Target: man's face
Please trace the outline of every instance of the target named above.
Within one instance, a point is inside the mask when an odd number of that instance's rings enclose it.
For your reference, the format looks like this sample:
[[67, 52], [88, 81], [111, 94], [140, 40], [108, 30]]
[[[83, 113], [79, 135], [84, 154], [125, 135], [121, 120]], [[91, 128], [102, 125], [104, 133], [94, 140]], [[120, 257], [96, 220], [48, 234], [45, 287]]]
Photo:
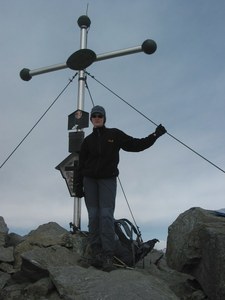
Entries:
[[98, 113], [94, 113], [91, 117], [91, 121], [92, 123], [95, 128], [102, 127], [104, 124], [104, 116], [102, 114]]

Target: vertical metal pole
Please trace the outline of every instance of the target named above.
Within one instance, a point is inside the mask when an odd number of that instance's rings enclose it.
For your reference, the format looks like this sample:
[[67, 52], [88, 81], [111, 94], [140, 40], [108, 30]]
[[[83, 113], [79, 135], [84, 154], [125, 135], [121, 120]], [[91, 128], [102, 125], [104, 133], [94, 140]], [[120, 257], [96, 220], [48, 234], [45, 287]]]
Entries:
[[81, 229], [81, 199], [76, 197], [74, 197], [74, 210], [73, 223], [75, 227], [75, 228], [80, 229]]
[[[84, 49], [87, 48], [87, 39], [88, 29], [90, 26], [91, 22], [89, 18], [85, 15], [80, 17], [79, 17], [78, 21], [77, 21], [80, 28], [81, 28], [80, 37], [80, 49]], [[80, 70], [78, 74], [78, 92], [77, 109], [82, 110], [84, 110], [85, 88], [85, 74], [84, 70]], [[79, 230], [81, 227], [81, 199], [76, 197], [74, 199], [74, 211], [73, 222], [74, 226], [78, 228]]]

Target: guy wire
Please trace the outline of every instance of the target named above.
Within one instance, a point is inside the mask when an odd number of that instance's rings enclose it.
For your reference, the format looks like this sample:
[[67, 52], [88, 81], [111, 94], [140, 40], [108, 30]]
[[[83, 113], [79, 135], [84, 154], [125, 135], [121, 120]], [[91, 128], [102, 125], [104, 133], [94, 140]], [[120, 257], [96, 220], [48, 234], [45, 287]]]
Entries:
[[33, 126], [24, 137], [20, 142], [8, 156], [2, 164], [1, 163], [0, 170], [10, 158], [16, 151], [21, 145], [34, 129], [47, 113], [50, 109], [56, 102], [63, 93], [72, 82], [77, 75], [79, 73], [76, 73], [72, 78], [71, 80], [70, 78], [68, 83], [59, 94], [47, 109], [41, 116]]
[[85, 77], [85, 85], [86, 87], [90, 98], [93, 106], [93, 108], [95, 104], [94, 103], [93, 98], [90, 91], [89, 87], [87, 83], [87, 79]]
[[141, 232], [136, 222], [130, 206], [126, 195], [123, 187], [119, 176], [118, 175], [118, 180], [123, 194], [127, 204], [129, 210], [134, 223], [140, 238], [142, 239], [141, 236]]
[[[154, 124], [156, 126], [158, 126], [158, 124], [157, 124], [143, 113], [128, 102], [123, 98], [116, 93], [115, 92], [100, 81], [94, 77], [94, 76], [87, 72], [84, 72], [88, 75], [98, 83], [101, 85], [110, 92], [129, 106], [134, 110], [141, 115], [150, 122]], [[206, 158], [202, 155], [174, 136], [168, 132], [167, 133], [168, 135], [181, 144], [194, 153], [219, 170], [224, 173], [225, 173], [225, 170], [224, 170], [208, 159]]]

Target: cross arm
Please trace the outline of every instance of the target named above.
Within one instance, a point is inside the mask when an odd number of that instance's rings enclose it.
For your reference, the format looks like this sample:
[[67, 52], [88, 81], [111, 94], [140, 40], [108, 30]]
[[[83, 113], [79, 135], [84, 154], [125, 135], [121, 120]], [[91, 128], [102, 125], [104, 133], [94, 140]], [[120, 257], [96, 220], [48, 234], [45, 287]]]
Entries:
[[[96, 55], [95, 59], [89, 65], [93, 62], [101, 61], [104, 60], [116, 57], [143, 52], [147, 54], [152, 54], [156, 51], [157, 47], [156, 43], [153, 40], [149, 39], [143, 42], [142, 45], [134, 47], [123, 49]], [[68, 68], [68, 66], [67, 62], [65, 63], [57, 64], [37, 69], [31, 70], [27, 68], [22, 69], [20, 72], [20, 76], [22, 80], [29, 81], [34, 76], [67, 68]], [[79, 58], [85, 60], [82, 56], [83, 51], [89, 49], [82, 49], [80, 50], [79, 50], [73, 54], [75, 59]], [[77, 68], [69, 67], [72, 69], [76, 69]], [[85, 69], [86, 67], [85, 65], [85, 67], [80, 69]], [[85, 55], [87, 55], [87, 52], [85, 52]], [[74, 55], [74, 54], [78, 54], [79, 55]], [[92, 53], [94, 52], [90, 50]], [[76, 66], [76, 61], [75, 64]]]

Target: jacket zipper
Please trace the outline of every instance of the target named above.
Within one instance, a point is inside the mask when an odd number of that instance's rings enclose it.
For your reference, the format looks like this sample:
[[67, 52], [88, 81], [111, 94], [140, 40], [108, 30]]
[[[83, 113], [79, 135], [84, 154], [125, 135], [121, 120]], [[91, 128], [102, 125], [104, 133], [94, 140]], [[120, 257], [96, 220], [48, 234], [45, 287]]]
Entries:
[[100, 161], [101, 157], [100, 156], [102, 151], [101, 146], [101, 134], [99, 129], [97, 129], [97, 134], [98, 138], [97, 140], [98, 146], [97, 144], [98, 150], [98, 160], [96, 170], [95, 172], [97, 177], [98, 174], [99, 167], [100, 165]]

